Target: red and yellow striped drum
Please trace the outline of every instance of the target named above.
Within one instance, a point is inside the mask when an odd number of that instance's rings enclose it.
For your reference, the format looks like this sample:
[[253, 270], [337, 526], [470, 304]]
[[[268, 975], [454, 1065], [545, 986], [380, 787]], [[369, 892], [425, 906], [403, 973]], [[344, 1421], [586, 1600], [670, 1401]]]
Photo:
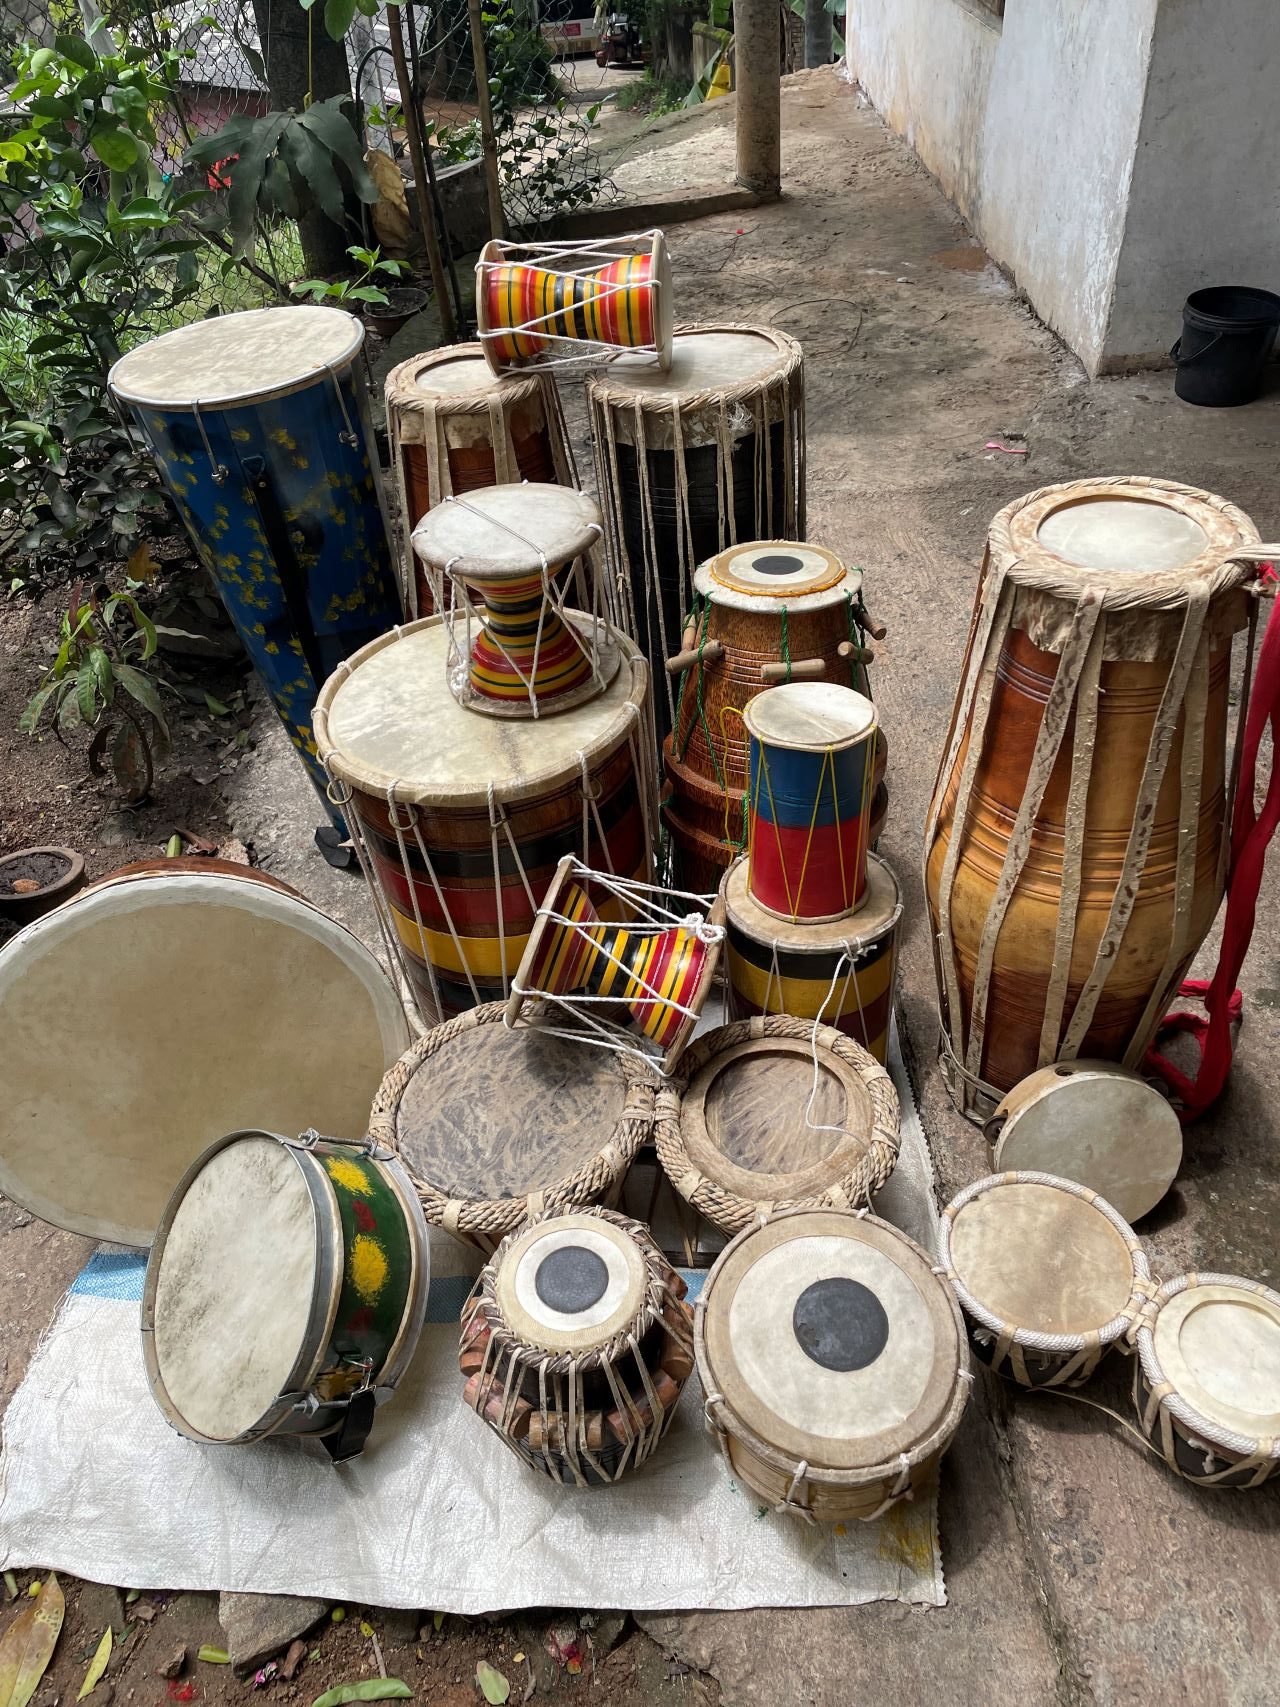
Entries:
[[534, 722], [484, 718], [460, 705], [444, 680], [449, 637], [439, 616], [420, 620], [365, 647], [325, 684], [314, 716], [320, 752], [374, 891], [381, 922], [427, 1024], [508, 994], [541, 901], [563, 856], [572, 853], [601, 872], [648, 879], [655, 818], [648, 672], [633, 643], [620, 636], [621, 668], [596, 699]]
[[496, 374], [531, 363], [558, 363], [620, 351], [652, 351], [663, 371], [670, 365], [672, 326], [670, 265], [662, 232], [602, 241], [529, 244], [493, 239], [482, 249], [477, 266], [477, 327], [489, 364]]

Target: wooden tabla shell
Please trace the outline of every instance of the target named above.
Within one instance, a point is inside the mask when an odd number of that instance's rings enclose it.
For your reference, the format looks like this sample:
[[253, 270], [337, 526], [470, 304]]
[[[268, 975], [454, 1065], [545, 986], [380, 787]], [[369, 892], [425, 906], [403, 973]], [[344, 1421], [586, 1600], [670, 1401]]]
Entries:
[[[970, 1382], [963, 1320], [952, 1289], [933, 1272], [929, 1256], [905, 1234], [879, 1218], [838, 1210], [798, 1209], [746, 1228], [731, 1241], [712, 1268], [695, 1309], [694, 1346], [709, 1428], [718, 1438], [731, 1472], [778, 1510], [792, 1510], [823, 1520], [872, 1519], [925, 1482], [953, 1437], [967, 1401]], [[804, 1331], [814, 1349], [806, 1351], [798, 1334]]]
[[1161, 1201], [1176, 1177], [1183, 1153], [1181, 1123], [1165, 1096], [1139, 1076], [1111, 1063], [1079, 1060], [1037, 1070], [1003, 1098], [985, 1127], [995, 1172], [1033, 1171], [1069, 1178], [1097, 1192], [1130, 1223], [1140, 1219]]
[[563, 856], [572, 853], [596, 870], [648, 881], [655, 815], [646, 668], [633, 643], [619, 636], [624, 666], [597, 699], [531, 722], [484, 718], [459, 704], [445, 681], [447, 638], [440, 616], [421, 619], [363, 649], [325, 684], [313, 718], [319, 750], [373, 883], [384, 927], [427, 1024], [508, 994], [541, 901]]
[[614, 1197], [640, 1146], [652, 1138], [654, 1083], [635, 1058], [608, 1050], [587, 1050], [529, 1027], [505, 1028], [501, 1003], [470, 1010], [426, 1033], [388, 1072], [373, 1102], [369, 1135], [399, 1157], [413, 1181], [428, 1222], [489, 1253], [528, 1217], [546, 1210], [574, 1209]]
[[[897, 1161], [900, 1139], [898, 1096], [884, 1067], [837, 1030], [788, 1018], [756, 1018], [716, 1028], [696, 1040], [682, 1060], [679, 1079], [664, 1084], [658, 1092], [654, 1138], [660, 1163], [675, 1189], [701, 1214], [726, 1233], [736, 1234], [763, 1213], [798, 1207], [860, 1208], [888, 1179]], [[819, 1089], [807, 1121], [816, 1055]]]
[[[379, 1079], [408, 1045], [410, 1034], [396, 991], [371, 952], [354, 935], [280, 882], [248, 868], [179, 861], [123, 872], [88, 889], [15, 935], [0, 953], [0, 1191], [46, 1221], [86, 1236], [138, 1247], [149, 1246], [172, 1193], [192, 1161], [225, 1132], [268, 1122], [276, 1129], [297, 1132], [318, 1121], [339, 1138], [360, 1138]], [[94, 1022], [76, 1043], [78, 1070], [68, 1072], [66, 1047], [87, 1014]]]
[[665, 1435], [692, 1367], [691, 1312], [684, 1301], [685, 1285], [639, 1222], [598, 1207], [578, 1212], [541, 1214], [504, 1240], [483, 1271], [462, 1313], [459, 1362], [466, 1381], [464, 1398], [525, 1464], [557, 1482], [584, 1486], [612, 1482], [644, 1463]]
[[1264, 554], [1250, 519], [1220, 497], [1169, 482], [1136, 478], [1072, 482], [1027, 494], [1002, 510], [991, 526], [959, 689], [926, 827], [924, 867], [940, 990], [944, 1073], [961, 1112], [985, 1119], [1004, 1093], [1039, 1066], [1082, 1056], [1138, 1065], [1216, 911], [1224, 889], [1230, 787], [1226, 747], [1232, 636], [1257, 622], [1251, 562]]
[[1131, 1227], [1110, 1204], [1083, 1185], [1042, 1172], [1013, 1172], [984, 1177], [957, 1195], [941, 1214], [938, 1235], [939, 1259], [969, 1321], [972, 1347], [981, 1361], [1024, 1387], [1075, 1387], [1087, 1380], [1107, 1351], [1129, 1334], [1151, 1289], [1148, 1261]]
[[1196, 1273], [1174, 1278], [1158, 1288], [1141, 1318], [1135, 1336], [1134, 1400], [1142, 1430], [1176, 1473], [1204, 1485], [1254, 1488], [1280, 1470], [1280, 1294], [1256, 1281], [1233, 1276]]
[[363, 1144], [340, 1144], [314, 1135], [293, 1141], [258, 1129], [226, 1134], [193, 1163], [177, 1186], [158, 1227], [147, 1270], [142, 1311], [142, 1344], [149, 1385], [169, 1424], [191, 1440], [236, 1445], [276, 1434], [332, 1435], [355, 1422], [348, 1411], [371, 1406], [352, 1448], [358, 1452], [376, 1407], [391, 1396], [410, 1363], [425, 1319], [430, 1270], [427, 1228], [409, 1179], [397, 1162]]

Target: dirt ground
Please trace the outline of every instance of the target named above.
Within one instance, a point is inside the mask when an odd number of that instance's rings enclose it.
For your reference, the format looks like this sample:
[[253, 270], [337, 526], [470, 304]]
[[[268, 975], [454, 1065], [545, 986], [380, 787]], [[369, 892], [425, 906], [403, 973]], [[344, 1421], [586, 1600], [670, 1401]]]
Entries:
[[[680, 319], [767, 321], [795, 333], [806, 350], [809, 535], [866, 568], [868, 603], [887, 625], [874, 691], [892, 748], [886, 853], [903, 883], [907, 911], [899, 996], [907, 1051], [944, 1198], [987, 1168], [981, 1135], [955, 1116], [937, 1077], [935, 1000], [918, 867], [924, 811], [952, 698], [983, 539], [992, 514], [1021, 491], [1078, 474], [1144, 473], [1185, 480], [1231, 497], [1276, 537], [1280, 399], [1231, 412], [1197, 411], [1175, 400], [1169, 372], [1092, 383], [980, 250], [911, 154], [832, 71], [788, 78], [784, 94], [784, 198], [776, 205], [669, 228]], [[942, 1476], [941, 1525], [949, 1607], [928, 1613], [888, 1604], [843, 1611], [645, 1616], [592, 1673], [541, 1659], [558, 1616], [448, 1621], [421, 1641], [395, 1615], [369, 1614], [388, 1668], [430, 1703], [475, 1702], [474, 1663], [484, 1656], [509, 1674], [518, 1701], [528, 1654], [538, 1691], [615, 1703], [709, 1702], [859, 1707], [886, 1701], [1101, 1707], [1261, 1707], [1280, 1698], [1279, 1493], [1203, 1493], [1173, 1479], [1099, 1414], [983, 1380]], [[1138, 1228], [1161, 1275], [1199, 1266], [1268, 1279], [1276, 1274], [1280, 1195], [1275, 1162], [1280, 1124], [1280, 936], [1272, 875], [1242, 978], [1247, 1014], [1232, 1084], [1217, 1109], [1188, 1132], [1184, 1171], [1168, 1200]], [[154, 807], [129, 820], [128, 847], [156, 845], [181, 814], [242, 841], [260, 860], [360, 929], [370, 922], [358, 884], [325, 868], [311, 846], [310, 791], [278, 730], [259, 708], [249, 725], [254, 747], [214, 783], [184, 783], [182, 763], [211, 765], [226, 743], [221, 721], [197, 718]], [[12, 1394], [38, 1335], [89, 1246], [0, 1204], [0, 1398]], [[726, 180], [731, 174], [733, 101], [658, 129], [614, 174], [625, 195]], [[116, 863], [103, 797], [79, 795], [75, 761], [52, 751], [27, 771], [3, 829], [90, 837], [98, 865]], [[184, 1594], [135, 1625], [112, 1685], [119, 1700], [161, 1704], [170, 1693], [154, 1672], [176, 1645], [220, 1640], [213, 1597]], [[323, 1632], [296, 1683], [268, 1682], [263, 1698], [307, 1702], [330, 1682], [366, 1675], [377, 1665], [356, 1608]], [[96, 1585], [69, 1585], [69, 1628], [36, 1707], [69, 1700], [107, 1617], [129, 1619]], [[14, 763], [11, 709], [28, 694], [21, 608], [1, 607], [0, 764]], [[220, 1704], [250, 1692], [224, 1668], [196, 1665], [197, 1699]], [[1124, 1367], [1116, 1366], [1091, 1394], [1127, 1415]], [[571, 408], [583, 461], [590, 466], [581, 410]]]

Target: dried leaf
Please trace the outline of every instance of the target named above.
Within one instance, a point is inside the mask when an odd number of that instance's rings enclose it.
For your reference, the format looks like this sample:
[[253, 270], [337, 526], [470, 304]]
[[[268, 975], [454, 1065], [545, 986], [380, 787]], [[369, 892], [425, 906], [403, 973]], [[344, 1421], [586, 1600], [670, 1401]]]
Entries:
[[108, 1625], [98, 1645], [76, 1698], [77, 1701], [82, 1701], [89, 1695], [103, 1675], [111, 1655], [113, 1641], [111, 1625]]
[[41, 1594], [39, 1583], [31, 1586], [39, 1598], [21, 1610], [12, 1620], [0, 1641], [0, 1707], [27, 1707], [51, 1659], [62, 1625], [65, 1608], [63, 1593], [55, 1577], [51, 1575]]
[[486, 1661], [481, 1660], [476, 1665], [476, 1681], [486, 1702], [492, 1707], [499, 1707], [508, 1700], [510, 1692], [509, 1679]]
[[342, 1685], [331, 1689], [320, 1696], [312, 1703], [312, 1707], [343, 1707], [344, 1703], [388, 1700], [411, 1699], [412, 1692], [407, 1684], [400, 1679], [390, 1678], [371, 1678], [355, 1683]]
[[229, 1664], [229, 1655], [226, 1650], [209, 1645], [200, 1645], [197, 1654], [197, 1659], [202, 1662], [216, 1664]]
[[160, 572], [160, 565], [156, 560], [147, 544], [142, 544], [130, 556], [127, 563], [127, 574], [133, 581], [150, 581]]

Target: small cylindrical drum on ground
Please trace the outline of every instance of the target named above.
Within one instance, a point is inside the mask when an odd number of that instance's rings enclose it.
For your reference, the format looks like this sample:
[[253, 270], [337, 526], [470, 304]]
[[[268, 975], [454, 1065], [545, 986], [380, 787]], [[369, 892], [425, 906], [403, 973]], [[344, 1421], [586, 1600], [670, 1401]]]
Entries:
[[540, 1215], [504, 1240], [482, 1274], [462, 1313], [460, 1357], [465, 1399], [524, 1463], [558, 1483], [581, 1486], [608, 1484], [646, 1463], [666, 1432], [693, 1364], [691, 1313], [684, 1299], [686, 1286], [640, 1223], [600, 1208], [578, 1212]]
[[1158, 1287], [1131, 1337], [1135, 1340], [1134, 1402], [1143, 1431], [1174, 1472], [1203, 1486], [1256, 1487], [1280, 1471], [1280, 1293], [1253, 1280], [1211, 1273], [1182, 1275]]
[[[676, 328], [670, 372], [662, 375], [640, 360], [622, 357], [586, 380], [597, 471], [611, 556], [621, 571], [633, 615], [632, 631], [656, 674], [679, 648], [693, 597], [693, 573], [700, 563], [739, 542], [805, 537], [803, 359], [799, 343], [776, 328], [720, 324]], [[668, 677], [656, 687], [658, 734], [664, 739], [674, 723], [675, 682]]]
[[874, 774], [876, 715], [872, 702], [852, 689], [824, 682], [791, 682], [756, 695], [742, 715], [749, 735], [747, 818], [748, 891], [755, 903], [782, 920], [843, 919], [865, 900]]
[[882, 1064], [886, 1059], [893, 1008], [902, 905], [899, 888], [888, 862], [870, 855], [866, 896], [855, 915], [834, 921], [784, 921], [755, 903], [748, 890], [748, 862], [743, 858], [730, 868], [719, 890], [725, 907], [727, 969], [733, 1012], [738, 1015], [789, 1015], [808, 1020], [820, 1019], [864, 1047]]
[[182, 326], [128, 353], [113, 365], [108, 382], [113, 395], [128, 408], [155, 457], [167, 488], [247, 650], [317, 788], [324, 794], [326, 780], [316, 756], [310, 716], [320, 686], [339, 662], [401, 620], [401, 603], [386, 531], [360, 364], [363, 329], [356, 317], [331, 307], [298, 305], [228, 314]]
[[[941, 1002], [943, 1074], [962, 1113], [985, 1120], [1006, 1091], [1039, 1067], [1084, 1056], [1138, 1066], [1223, 898], [1229, 837], [1227, 739], [1233, 636], [1256, 623], [1257, 530], [1243, 513], [1219, 497], [1172, 483], [1138, 478], [1077, 481], [1032, 492], [1003, 509], [992, 524], [959, 687], [925, 830], [925, 882]], [[1246, 670], [1236, 722], [1243, 728], [1251, 678]]]
[[536, 372], [495, 379], [479, 343], [455, 345], [419, 354], [393, 368], [386, 378], [385, 393], [392, 468], [399, 494], [405, 549], [402, 567], [409, 618], [430, 614], [435, 607], [429, 578], [408, 543], [410, 533], [423, 516], [444, 499], [488, 486], [523, 481], [577, 485], [576, 471], [558, 394], [551, 376]]
[[799, 1206], [861, 1209], [887, 1181], [897, 1161], [900, 1139], [898, 1098], [887, 1071], [864, 1050], [831, 1028], [788, 1018], [759, 1018], [716, 1028], [697, 1039], [682, 1059], [679, 1078], [662, 1086], [657, 1097], [655, 1139], [658, 1157], [675, 1190], [700, 1214], [725, 1233], [735, 1234], [761, 1215]]
[[695, 1312], [695, 1359], [705, 1393], [705, 1416], [733, 1475], [778, 1511], [792, 1511], [825, 1521], [872, 1520], [926, 1482], [956, 1432], [970, 1386], [963, 1321], [953, 1291], [933, 1270], [929, 1256], [905, 1234], [880, 1218], [831, 1209], [799, 1209], [748, 1226], [729, 1243], [709, 1274]]
[[482, 248], [476, 269], [477, 330], [494, 374], [531, 365], [562, 366], [625, 352], [646, 354], [658, 371], [670, 366], [673, 317], [670, 261], [662, 231], [598, 240], [547, 242], [518, 242], [493, 238]]
[[430, 1268], [426, 1223], [407, 1175], [390, 1156], [367, 1144], [341, 1144], [310, 1133], [295, 1141], [255, 1129], [228, 1134], [199, 1157], [180, 1183], [159, 1225], [148, 1264], [142, 1311], [143, 1352], [152, 1393], [171, 1426], [195, 1441], [223, 1444], [249, 1443], [277, 1433], [320, 1436], [336, 1462], [360, 1452], [379, 1404], [391, 1396], [411, 1361], [425, 1316]]
[[957, 1293], [969, 1325], [972, 1347], [981, 1361], [1024, 1387], [1075, 1387], [1087, 1380], [1107, 1351], [1129, 1334], [1150, 1291], [1149, 1265], [1134, 1232], [1112, 1206], [1086, 1187], [1041, 1172], [989, 1175], [964, 1190], [943, 1210], [938, 1233], [939, 1259]]
[[613, 1200], [640, 1145], [651, 1140], [655, 1092], [649, 1077], [635, 1060], [610, 1050], [584, 1050], [526, 1027], [504, 1027], [502, 1004], [478, 1007], [428, 1031], [388, 1072], [373, 1103], [369, 1136], [397, 1155], [414, 1183], [428, 1223], [489, 1253], [531, 1214]]
[[389, 949], [400, 961], [425, 1024], [488, 1001], [506, 999], [541, 902], [563, 856], [572, 852], [595, 870], [648, 879], [656, 813], [647, 671], [633, 643], [619, 636], [622, 667], [599, 697], [535, 722], [480, 717], [460, 704], [445, 681], [450, 640], [441, 616], [422, 619], [364, 649], [326, 683], [315, 710], [319, 749], [368, 875]]

